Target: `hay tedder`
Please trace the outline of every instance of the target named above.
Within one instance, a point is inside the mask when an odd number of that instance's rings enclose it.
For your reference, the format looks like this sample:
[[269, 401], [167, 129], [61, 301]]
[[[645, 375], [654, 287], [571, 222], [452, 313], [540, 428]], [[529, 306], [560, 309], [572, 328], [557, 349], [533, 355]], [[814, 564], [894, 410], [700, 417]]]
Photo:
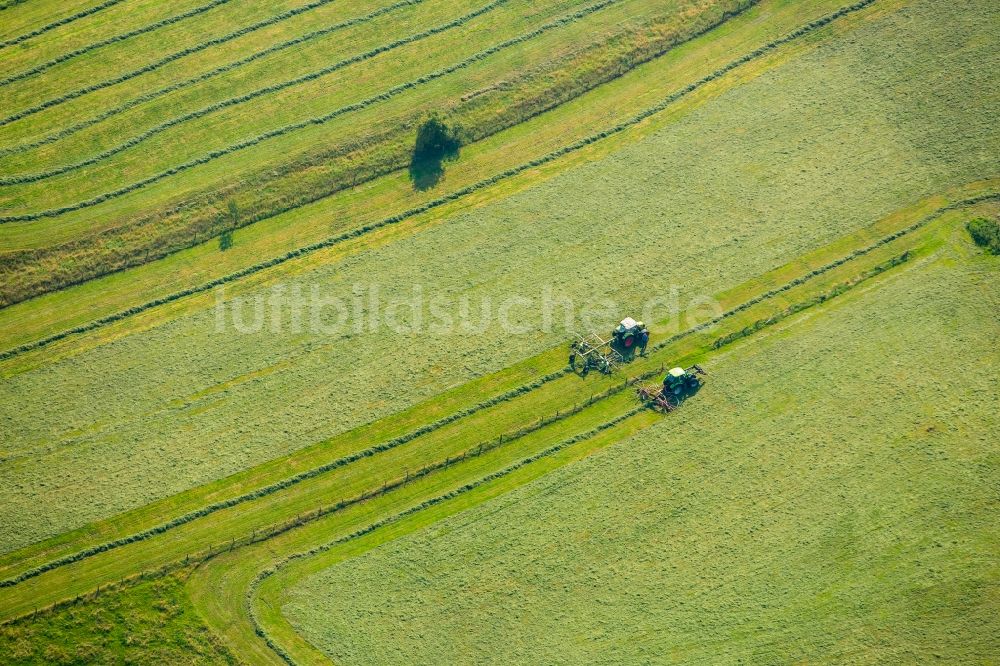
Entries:
[[640, 354], [644, 354], [649, 338], [649, 332], [643, 323], [627, 317], [613, 330], [610, 339], [605, 339], [599, 335], [577, 336], [570, 346], [569, 364], [574, 370], [585, 374], [592, 370], [597, 370], [608, 375], [633, 358], [638, 349]]
[[703, 377], [707, 374], [699, 365], [696, 364], [686, 369], [677, 367], [668, 371], [661, 384], [643, 385], [636, 388], [637, 394], [641, 400], [651, 407], [660, 411], [669, 412], [677, 408], [685, 399], [698, 391], [704, 383]]

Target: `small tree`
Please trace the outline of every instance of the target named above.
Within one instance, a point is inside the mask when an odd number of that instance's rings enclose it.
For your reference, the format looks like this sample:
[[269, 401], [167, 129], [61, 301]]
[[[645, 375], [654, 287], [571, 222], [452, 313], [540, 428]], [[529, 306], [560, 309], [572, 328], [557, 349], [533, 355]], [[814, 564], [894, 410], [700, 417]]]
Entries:
[[988, 253], [995, 255], [1000, 255], [1000, 224], [998, 221], [981, 217], [969, 221], [966, 226], [967, 229], [976, 244], [985, 248]]
[[417, 189], [426, 189], [436, 184], [443, 174], [443, 162], [458, 157], [460, 142], [457, 131], [446, 124], [438, 116], [433, 115], [422, 124], [418, 129], [410, 166], [411, 177]]
[[447, 126], [438, 116], [432, 116], [419, 127], [412, 158], [417, 161], [440, 161], [453, 158], [457, 155], [460, 143], [455, 131]]
[[232, 229], [239, 227], [240, 219], [240, 212], [237, 203], [231, 198], [227, 203], [228, 216], [220, 214], [220, 225], [228, 227], [219, 237], [219, 247], [220, 251], [225, 251], [232, 247]]

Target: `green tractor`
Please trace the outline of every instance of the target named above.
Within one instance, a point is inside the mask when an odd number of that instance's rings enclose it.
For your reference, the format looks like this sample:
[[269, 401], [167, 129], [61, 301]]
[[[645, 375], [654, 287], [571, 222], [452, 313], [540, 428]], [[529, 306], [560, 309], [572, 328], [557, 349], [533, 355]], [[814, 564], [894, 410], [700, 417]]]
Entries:
[[698, 391], [705, 381], [702, 377], [708, 374], [697, 364], [685, 369], [678, 367], [669, 370], [665, 376], [661, 385], [650, 385], [637, 387], [637, 392], [641, 400], [656, 409], [669, 412], [679, 406], [681, 402]]

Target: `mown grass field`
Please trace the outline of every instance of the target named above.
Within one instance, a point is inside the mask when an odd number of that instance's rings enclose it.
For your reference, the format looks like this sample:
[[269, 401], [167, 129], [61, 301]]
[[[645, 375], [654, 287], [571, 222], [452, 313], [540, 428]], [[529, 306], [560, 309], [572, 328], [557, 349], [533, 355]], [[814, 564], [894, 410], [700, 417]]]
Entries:
[[[727, 22], [725, 28], [693, 41], [551, 111], [462, 149], [462, 169], [446, 173], [441, 187], [426, 191], [414, 190], [406, 174], [398, 172], [234, 232], [234, 247], [220, 254], [217, 238], [135, 270], [82, 284], [0, 311], [0, 328], [5, 349], [198, 285], [258, 262], [261, 256], [273, 256], [324, 240], [332, 234], [381, 220], [388, 214], [399, 214], [449, 193], [546, 154], [621, 121], [731, 62], [735, 53], [746, 53], [794, 29], [803, 19], [819, 17], [839, 6], [831, 0], [809, 3], [764, 3]], [[565, 161], [584, 162], [640, 136], [663, 122], [655, 116], [625, 137], [603, 141], [554, 165], [489, 188], [490, 198], [526, 187], [566, 168]], [[774, 59], [758, 63], [741, 77], [726, 77], [711, 91], [679, 102], [673, 113], [680, 113], [731, 86], [774, 65]], [[485, 200], [480, 196], [461, 199], [435, 215], [437, 220], [456, 210]], [[43, 263], [32, 271], [46, 273], [54, 269]]]
[[[140, 264], [214, 236], [225, 229], [263, 219], [405, 166], [415, 123], [430, 110], [448, 113], [470, 141], [483, 138], [581, 94], [742, 10], [750, 3], [742, 1], [672, 3], [652, 11], [641, 0], [607, 0], [586, 5], [567, 3], [534, 7], [526, 13], [522, 4], [500, 0], [464, 10], [439, 24], [416, 19], [423, 29], [408, 34], [405, 20], [388, 24], [401, 34], [344, 56], [318, 56], [321, 66], [289, 78], [280, 66], [281, 79], [263, 87], [250, 71], [251, 91], [224, 79], [219, 82], [224, 95], [205, 105], [167, 99], [191, 88], [181, 80], [169, 85], [178, 89], [165, 98], [171, 117], [151, 121], [131, 135], [105, 123], [91, 126], [101, 147], [74, 161], [25, 170], [2, 182], [8, 197], [3, 267], [12, 277], [3, 299], [8, 303], [128, 266]], [[347, 30], [369, 31], [375, 41], [387, 38], [377, 24], [396, 15], [377, 9], [341, 22]], [[243, 65], [241, 60], [218, 66], [235, 73], [269, 60], [270, 56]], [[40, 210], [16, 212], [19, 204], [39, 204], [47, 197], [63, 197]], [[62, 140], [37, 147], [62, 154], [73, 149]], [[314, 46], [307, 33], [289, 54]], [[31, 123], [34, 114], [9, 116], [12, 124]], [[141, 95], [128, 102], [129, 111], [147, 106]], [[226, 214], [230, 200], [242, 211], [237, 220]], [[341, 30], [322, 28], [340, 45]], [[25, 265], [44, 266], [45, 274], [22, 270]], [[423, 12], [425, 4], [399, 9]], [[27, 155], [13, 147], [15, 161]], [[69, 183], [76, 177], [84, 191]]]
[[[683, 298], [722, 290], [891, 211], [897, 201], [921, 198], [952, 178], [955, 185], [991, 174], [991, 126], [983, 108], [955, 105], [980, 82], [959, 77], [940, 78], [937, 113], [954, 115], [951, 135], [942, 129], [918, 160], [912, 147], [926, 115], [910, 113], [904, 98], [908, 87], [977, 58], [976, 23], [955, 23], [973, 32], [962, 35], [927, 7], [920, 34], [902, 26], [921, 19], [919, 7], [859, 30], [855, 47], [820, 50], [737, 89], [642, 142], [525, 191], [379, 249], [331, 262], [323, 252], [268, 280], [343, 294], [377, 276], [385, 300], [410, 297], [413, 281], [456, 304], [461, 296], [498, 302], [511, 293], [539, 299], [539, 283], [573, 299], [616, 298], [626, 308], [640, 304], [646, 284], [681, 285]], [[209, 308], [8, 378], [2, 387], [8, 428], [3, 467], [8, 550], [218, 478], [331, 436], [558, 343], [567, 334], [557, 316], [550, 334], [521, 336], [508, 343], [497, 321], [476, 337], [460, 331], [419, 339], [420, 353], [399, 353], [418, 343], [418, 337], [392, 333], [362, 341], [351, 329], [323, 341], [300, 333], [215, 334], [215, 311]], [[885, 67], [867, 66], [868, 85], [858, 84], [859, 60], [875, 62], [866, 46], [894, 40], [904, 52], [883, 55]], [[622, 274], [618, 262], [625, 257], [645, 271]], [[893, 106], [882, 91], [895, 85], [901, 96]], [[745, 120], [744, 127], [729, 128], [731, 113]], [[574, 192], [574, 206], [565, 208], [562, 192]], [[578, 242], [582, 225], [588, 225], [589, 241]], [[886, 132], [886, 114], [893, 114], [894, 133]], [[711, 264], [712, 269], [692, 274], [689, 267]], [[712, 194], [704, 189], [707, 182], [719, 182]], [[631, 177], [642, 164], [645, 178]], [[605, 222], [594, 229], [595, 213]]]
[[284, 592], [274, 599], [295, 629], [337, 663], [466, 663], [495, 654], [512, 663], [593, 662], [612, 654], [623, 661], [921, 661], [932, 656], [961, 663], [988, 662], [995, 653], [997, 531], [989, 516], [996, 503], [999, 356], [993, 342], [998, 335], [997, 260], [974, 256], [966, 240], [829, 306], [824, 312], [733, 348], [710, 364], [714, 382], [685, 409], [614, 447], [498, 499], [289, 585], [293, 572], [274, 585]]
[[[0, 533], [0, 651], [12, 663], [430, 663], [493, 660], [590, 662], [612, 654], [624, 661], [854, 661], [991, 660], [995, 534], [988, 524], [997, 424], [995, 259], [971, 244], [965, 222], [1000, 216], [994, 3], [950, 5], [923, 0], [783, 0], [312, 1], [205, 0], [167, 5], [130, 0], [83, 5], [27, 0], [0, 4]], [[650, 353], [615, 375], [580, 377], [566, 369], [566, 339], [575, 331], [609, 328], [626, 311], [653, 324]], [[436, 302], [416, 315], [404, 306], [376, 330], [338, 326], [335, 308], [302, 322], [285, 304], [249, 332], [231, 321], [280, 296], [314, 291], [364, 307], [362, 293], [386, 306], [419, 294]], [[417, 187], [406, 170], [416, 126], [431, 110], [458, 127], [464, 145], [439, 182]], [[633, 385], [696, 361], [714, 373], [702, 393], [668, 418], [637, 405]], [[597, 304], [588, 320], [564, 322], [565, 309]], [[709, 315], [696, 304], [706, 295], [718, 303]]]

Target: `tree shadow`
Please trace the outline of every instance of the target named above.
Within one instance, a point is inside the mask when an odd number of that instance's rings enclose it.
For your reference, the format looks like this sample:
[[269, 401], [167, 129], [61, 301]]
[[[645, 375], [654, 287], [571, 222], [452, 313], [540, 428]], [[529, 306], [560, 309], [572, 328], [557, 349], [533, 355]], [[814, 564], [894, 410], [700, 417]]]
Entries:
[[409, 168], [410, 179], [413, 183], [413, 188], [419, 191], [424, 191], [432, 188], [437, 185], [440, 181], [444, 174], [443, 159], [417, 159], [415, 155], [411, 160]]

